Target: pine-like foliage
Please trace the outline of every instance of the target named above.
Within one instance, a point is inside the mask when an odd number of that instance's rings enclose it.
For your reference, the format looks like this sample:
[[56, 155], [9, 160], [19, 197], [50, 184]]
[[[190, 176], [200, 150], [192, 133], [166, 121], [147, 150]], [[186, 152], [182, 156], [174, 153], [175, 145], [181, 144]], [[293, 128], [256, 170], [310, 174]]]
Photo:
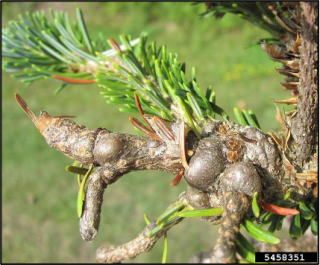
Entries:
[[[72, 25], [67, 13], [55, 12], [50, 9], [51, 22], [44, 12], [26, 13], [26, 17], [20, 15], [20, 22], [11, 21], [9, 29], [2, 29], [3, 44], [2, 49], [3, 62], [2, 66], [5, 71], [14, 72], [20, 72], [12, 75], [28, 85], [37, 80], [47, 79], [62, 83], [54, 93], [59, 92], [69, 84], [83, 84], [96, 83], [105, 90], [100, 93], [107, 99], [107, 103], [124, 105], [118, 110], [133, 113], [138, 111], [134, 98], [134, 94], [138, 94], [144, 113], [164, 118], [171, 121], [181, 119], [200, 137], [201, 130], [208, 120], [215, 119], [217, 114], [224, 119], [229, 119], [228, 114], [216, 104], [216, 94], [210, 85], [204, 93], [197, 83], [195, 69], [191, 69], [190, 79], [187, 78], [186, 65], [178, 61], [178, 55], [166, 51], [166, 46], [157, 47], [156, 43], [147, 44], [147, 37], [143, 35], [133, 41], [130, 36], [120, 35], [121, 46], [112, 39], [106, 42], [100, 34], [100, 40], [92, 41], [87, 31], [81, 10], [77, 9], [77, 22]], [[256, 119], [252, 112], [240, 111], [234, 109], [237, 122], [242, 125], [248, 124], [258, 127]], [[112, 49], [107, 50], [107, 42]]]
[[210, 16], [214, 16], [215, 18], [220, 19], [227, 13], [236, 15], [246, 20], [256, 26], [260, 28], [269, 32], [273, 36], [277, 37], [284, 32], [283, 28], [279, 25], [275, 19], [274, 11], [277, 10], [277, 12], [282, 12], [286, 10], [283, 6], [282, 2], [272, 2], [273, 5], [261, 2], [237, 2], [221, 1], [216, 2], [211, 2], [205, 3], [207, 11], [199, 15], [202, 18]]

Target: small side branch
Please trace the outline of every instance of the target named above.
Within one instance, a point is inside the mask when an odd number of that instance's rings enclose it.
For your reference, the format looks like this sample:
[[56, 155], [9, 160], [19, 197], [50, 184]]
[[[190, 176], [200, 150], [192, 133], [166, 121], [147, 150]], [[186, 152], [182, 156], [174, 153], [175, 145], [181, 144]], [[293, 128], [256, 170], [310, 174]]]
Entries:
[[80, 233], [83, 239], [87, 241], [91, 241], [95, 236], [98, 232], [100, 221], [101, 208], [103, 200], [103, 194], [107, 186], [103, 180], [98, 170], [90, 176], [90, 180], [87, 188], [85, 202], [84, 206], [83, 213], [80, 219], [79, 224]]
[[98, 263], [118, 263], [124, 260], [128, 259], [132, 259], [144, 252], [150, 251], [159, 239], [170, 229], [175, 225], [181, 222], [184, 218], [180, 218], [173, 223], [161, 232], [150, 238], [148, 236], [151, 230], [157, 226], [156, 220], [151, 223], [133, 240], [125, 244], [119, 246], [115, 246], [101, 247], [96, 251], [96, 258]]

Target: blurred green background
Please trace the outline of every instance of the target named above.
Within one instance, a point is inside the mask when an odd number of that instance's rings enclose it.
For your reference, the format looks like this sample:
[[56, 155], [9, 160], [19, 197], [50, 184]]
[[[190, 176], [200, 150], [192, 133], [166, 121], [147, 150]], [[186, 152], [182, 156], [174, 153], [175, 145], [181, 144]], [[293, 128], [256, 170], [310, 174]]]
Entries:
[[[46, 110], [52, 115], [77, 115], [74, 121], [91, 128], [104, 127], [116, 132], [136, 133], [133, 127], [128, 120], [129, 115], [118, 111], [118, 106], [106, 104], [104, 98], [99, 94], [100, 88], [94, 85], [70, 86], [56, 96], [52, 93], [59, 85], [49, 81], [39, 81], [27, 88], [20, 81], [12, 79], [9, 73], [2, 72], [2, 261], [7, 263], [34, 262], [44, 263], [57, 262], [95, 262], [95, 250], [101, 245], [122, 244], [133, 239], [145, 226], [143, 216], [145, 212], [151, 220], [158, 217], [169, 204], [175, 201], [180, 193], [186, 189], [186, 185], [183, 181], [176, 188], [168, 185], [174, 176], [154, 171], [132, 173], [122, 178], [115, 184], [107, 188], [104, 198], [100, 230], [93, 243], [83, 242], [78, 231], [78, 220], [76, 212], [76, 201], [78, 186], [75, 175], [66, 172], [64, 168], [74, 162], [55, 150], [48, 147], [41, 135], [14, 100], [14, 93], [19, 93], [37, 115], [40, 110]], [[155, 40], [158, 45], [166, 44], [168, 51], [177, 52], [181, 62], [186, 62], [188, 73], [193, 65], [197, 71], [197, 79], [202, 90], [211, 84], [217, 95], [217, 103], [233, 117], [232, 107], [251, 109], [256, 113], [262, 128], [265, 132], [276, 129], [278, 125], [274, 118], [276, 111], [270, 98], [283, 99], [287, 97], [277, 82], [283, 78], [273, 69], [277, 64], [271, 61], [258, 45], [248, 49], [244, 48], [262, 38], [270, 37], [268, 33], [261, 30], [233, 15], [226, 15], [220, 22], [213, 18], [199, 19], [197, 15], [205, 11], [203, 4], [193, 6], [189, 3], [162, 2], [158, 3], [141, 2], [79, 3], [51, 2], [36, 3], [30, 2], [10, 3], [2, 3], [2, 19], [3, 27], [7, 27], [10, 20], [15, 20], [26, 11], [46, 10], [51, 7], [56, 11], [67, 11], [74, 20], [76, 7], [82, 8], [90, 35], [94, 40], [100, 30], [107, 38], [114, 37], [117, 41], [120, 34], [131, 34], [135, 39], [142, 32], [148, 32], [150, 41]], [[168, 232], [169, 242], [168, 262], [187, 262], [194, 252], [210, 250], [215, 244], [217, 228], [204, 221], [190, 218]], [[163, 243], [162, 238], [150, 253], [145, 253], [136, 258], [133, 262], [161, 262]]]

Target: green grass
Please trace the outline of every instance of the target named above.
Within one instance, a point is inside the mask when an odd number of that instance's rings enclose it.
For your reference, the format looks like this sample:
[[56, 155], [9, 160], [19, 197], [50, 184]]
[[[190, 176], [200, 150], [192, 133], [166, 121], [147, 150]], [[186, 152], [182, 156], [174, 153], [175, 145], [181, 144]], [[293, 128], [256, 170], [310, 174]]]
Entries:
[[[145, 212], [152, 221], [158, 217], [169, 204], [175, 201], [179, 194], [187, 188], [183, 182], [177, 187], [168, 186], [173, 176], [159, 172], [138, 172], [127, 175], [106, 190], [99, 233], [92, 244], [81, 240], [78, 230], [78, 220], [76, 212], [76, 201], [78, 186], [75, 175], [66, 172], [64, 168], [74, 162], [48, 146], [42, 137], [14, 100], [14, 93], [20, 93], [37, 115], [40, 110], [46, 110], [52, 115], [76, 115], [75, 121], [91, 128], [104, 127], [116, 132], [136, 133], [128, 119], [129, 115], [118, 112], [118, 106], [106, 104], [104, 99], [99, 93], [100, 89], [96, 85], [80, 86], [69, 86], [57, 96], [52, 95], [58, 84], [47, 81], [40, 81], [27, 88], [17, 80], [12, 79], [9, 73], [2, 73], [2, 182], [3, 186], [2, 193], [2, 258], [3, 262], [37, 262], [41, 263], [58, 262], [95, 262], [95, 249], [102, 245], [122, 244], [134, 238], [145, 226], [143, 218]], [[227, 16], [218, 22], [214, 18], [198, 19], [197, 15], [205, 10], [203, 5], [192, 6], [188, 3], [47, 3], [3, 3], [3, 27], [7, 26], [9, 20], [16, 19], [20, 12], [47, 9], [51, 6], [56, 10], [68, 11], [71, 18], [75, 18], [75, 7], [82, 7], [89, 31], [94, 38], [100, 30], [107, 38], [112, 37], [116, 39], [119, 34], [130, 34], [134, 37], [139, 36], [143, 31], [148, 32], [150, 41], [155, 39], [159, 45], [166, 44], [168, 51], [177, 52], [181, 61], [186, 62], [188, 72], [195, 65], [200, 88], [205, 89], [208, 85], [212, 85], [217, 95], [217, 102], [233, 117], [232, 110], [234, 106], [251, 109], [256, 113], [262, 128], [266, 132], [279, 127], [274, 118], [276, 112], [271, 98], [283, 99], [288, 97], [277, 82], [283, 79], [274, 69], [277, 64], [269, 60], [258, 45], [247, 50], [244, 47], [262, 38], [270, 37], [267, 33], [234, 16]], [[168, 262], [187, 262], [192, 254], [199, 251], [207, 251], [214, 246], [218, 229], [206, 222], [192, 219], [183, 222], [168, 233], [169, 241]], [[160, 240], [151, 252], [142, 254], [133, 262], [161, 262], [163, 240]]]

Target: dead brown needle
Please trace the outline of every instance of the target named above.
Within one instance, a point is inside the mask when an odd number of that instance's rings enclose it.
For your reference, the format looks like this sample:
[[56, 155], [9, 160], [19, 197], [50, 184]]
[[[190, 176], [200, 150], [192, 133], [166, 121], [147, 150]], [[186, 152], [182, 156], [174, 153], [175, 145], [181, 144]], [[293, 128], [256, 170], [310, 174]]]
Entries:
[[179, 132], [179, 150], [181, 162], [185, 169], [189, 170], [189, 166], [186, 159], [185, 146], [185, 135], [184, 122], [182, 121], [180, 125]]

